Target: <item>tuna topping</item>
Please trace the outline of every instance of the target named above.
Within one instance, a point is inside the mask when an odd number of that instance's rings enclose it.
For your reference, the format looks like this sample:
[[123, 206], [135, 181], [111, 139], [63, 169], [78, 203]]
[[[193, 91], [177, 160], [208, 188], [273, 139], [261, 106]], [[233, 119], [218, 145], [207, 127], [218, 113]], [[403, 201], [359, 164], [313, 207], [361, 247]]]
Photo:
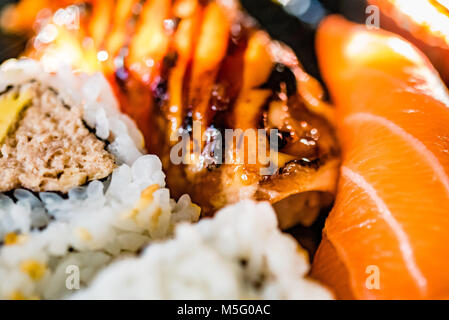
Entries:
[[11, 88], [0, 96], [0, 192], [5, 192], [20, 188], [28, 189], [35, 192], [54, 191], [65, 193], [74, 187], [80, 186], [91, 180], [102, 179], [110, 175], [116, 166], [115, 157], [105, 150], [105, 143], [97, 138], [84, 123], [82, 116], [83, 109], [76, 107], [72, 108], [66, 105], [55, 90], [34, 82]]

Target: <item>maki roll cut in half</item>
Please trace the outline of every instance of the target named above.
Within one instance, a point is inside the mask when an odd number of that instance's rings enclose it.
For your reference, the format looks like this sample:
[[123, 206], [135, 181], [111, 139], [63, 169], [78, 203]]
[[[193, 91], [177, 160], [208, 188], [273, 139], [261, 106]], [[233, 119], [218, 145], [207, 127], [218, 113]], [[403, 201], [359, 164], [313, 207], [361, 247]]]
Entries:
[[145, 155], [143, 137], [130, 119], [119, 111], [118, 104], [106, 80], [99, 74], [89, 76], [63, 68], [56, 73], [47, 73], [39, 62], [28, 59], [6, 61], [0, 69], [0, 278], [10, 280], [0, 282], [0, 298], [58, 298], [70, 294], [72, 288], [66, 284], [67, 270], [78, 270], [82, 285], [87, 285], [96, 272], [118, 256], [136, 254], [152, 239], [160, 239], [169, 235], [177, 221], [196, 221], [199, 216], [199, 208], [191, 204], [189, 196], [183, 196], [176, 202], [170, 198], [160, 160], [154, 155]]
[[[104, 141], [96, 135], [83, 119], [82, 109], [69, 106], [59, 95], [57, 90], [34, 79], [24, 83], [7, 86], [0, 97], [1, 126], [0, 191], [7, 192], [20, 188], [25, 188], [35, 192], [48, 191], [68, 192], [71, 188], [79, 186], [89, 181], [108, 177], [117, 165], [117, 157], [106, 149], [108, 141]], [[138, 153], [135, 147], [133, 152]]]

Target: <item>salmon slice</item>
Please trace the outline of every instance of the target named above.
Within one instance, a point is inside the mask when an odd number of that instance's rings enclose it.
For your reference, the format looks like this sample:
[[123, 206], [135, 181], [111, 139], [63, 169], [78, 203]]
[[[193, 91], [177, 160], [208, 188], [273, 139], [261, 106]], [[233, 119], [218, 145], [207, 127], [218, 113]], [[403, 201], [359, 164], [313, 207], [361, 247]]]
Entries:
[[337, 110], [337, 126], [343, 150], [341, 174], [335, 205], [326, 222], [321, 243], [314, 260], [312, 275], [334, 289], [339, 299], [410, 299], [445, 298], [449, 290], [449, 126], [449, 94], [434, 68], [423, 54], [403, 38], [383, 30], [369, 30], [364, 26], [349, 22], [338, 16], [330, 16], [323, 21], [317, 33], [317, 50], [321, 71]]
[[368, 0], [368, 3], [376, 6], [380, 9], [381, 15], [379, 20], [382, 28], [398, 34], [410, 41], [426, 54], [439, 72], [447, 86], [449, 83], [449, 0], [428, 0], [414, 1], [412, 6], [410, 0]]

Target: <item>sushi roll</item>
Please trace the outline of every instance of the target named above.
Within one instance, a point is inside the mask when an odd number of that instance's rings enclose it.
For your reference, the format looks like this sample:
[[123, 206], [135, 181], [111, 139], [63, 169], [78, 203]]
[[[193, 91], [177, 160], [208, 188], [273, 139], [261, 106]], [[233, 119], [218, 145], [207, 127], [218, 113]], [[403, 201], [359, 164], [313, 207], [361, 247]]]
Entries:
[[[176, 202], [170, 198], [160, 160], [156, 156], [145, 154], [143, 137], [130, 119], [121, 113], [108, 82], [101, 74], [90, 75], [75, 73], [69, 69], [62, 69], [56, 73], [46, 73], [40, 63], [29, 59], [6, 61], [0, 68], [0, 279], [9, 279], [0, 283], [0, 298], [61, 298], [86, 285], [99, 270], [118, 257], [135, 254], [153, 239], [161, 239], [170, 235], [175, 224], [180, 221], [196, 221], [199, 216], [199, 208], [192, 204], [188, 196], [183, 196]], [[78, 272], [79, 282], [67, 286], [68, 272]]]

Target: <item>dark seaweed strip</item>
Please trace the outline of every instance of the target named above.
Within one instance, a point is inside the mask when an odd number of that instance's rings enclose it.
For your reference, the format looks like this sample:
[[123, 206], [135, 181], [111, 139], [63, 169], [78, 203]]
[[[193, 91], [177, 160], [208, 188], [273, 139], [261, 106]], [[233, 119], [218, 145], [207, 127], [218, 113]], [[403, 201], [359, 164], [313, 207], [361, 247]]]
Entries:
[[7, 93], [14, 88], [12, 85], [8, 85], [1, 93], [0, 91], [0, 96], [5, 94]]
[[[109, 146], [111, 142], [109, 140], [100, 138], [96, 134], [95, 128], [90, 127], [87, 123], [82, 117], [81, 119], [82, 123], [85, 128], [97, 138], [97, 139], [105, 144], [104, 149], [106, 152], [107, 150], [108, 145]], [[56, 95], [61, 102], [65, 109], [69, 110], [72, 108], [58, 95], [60, 95], [58, 90], [54, 88], [49, 86], [48, 89]]]

